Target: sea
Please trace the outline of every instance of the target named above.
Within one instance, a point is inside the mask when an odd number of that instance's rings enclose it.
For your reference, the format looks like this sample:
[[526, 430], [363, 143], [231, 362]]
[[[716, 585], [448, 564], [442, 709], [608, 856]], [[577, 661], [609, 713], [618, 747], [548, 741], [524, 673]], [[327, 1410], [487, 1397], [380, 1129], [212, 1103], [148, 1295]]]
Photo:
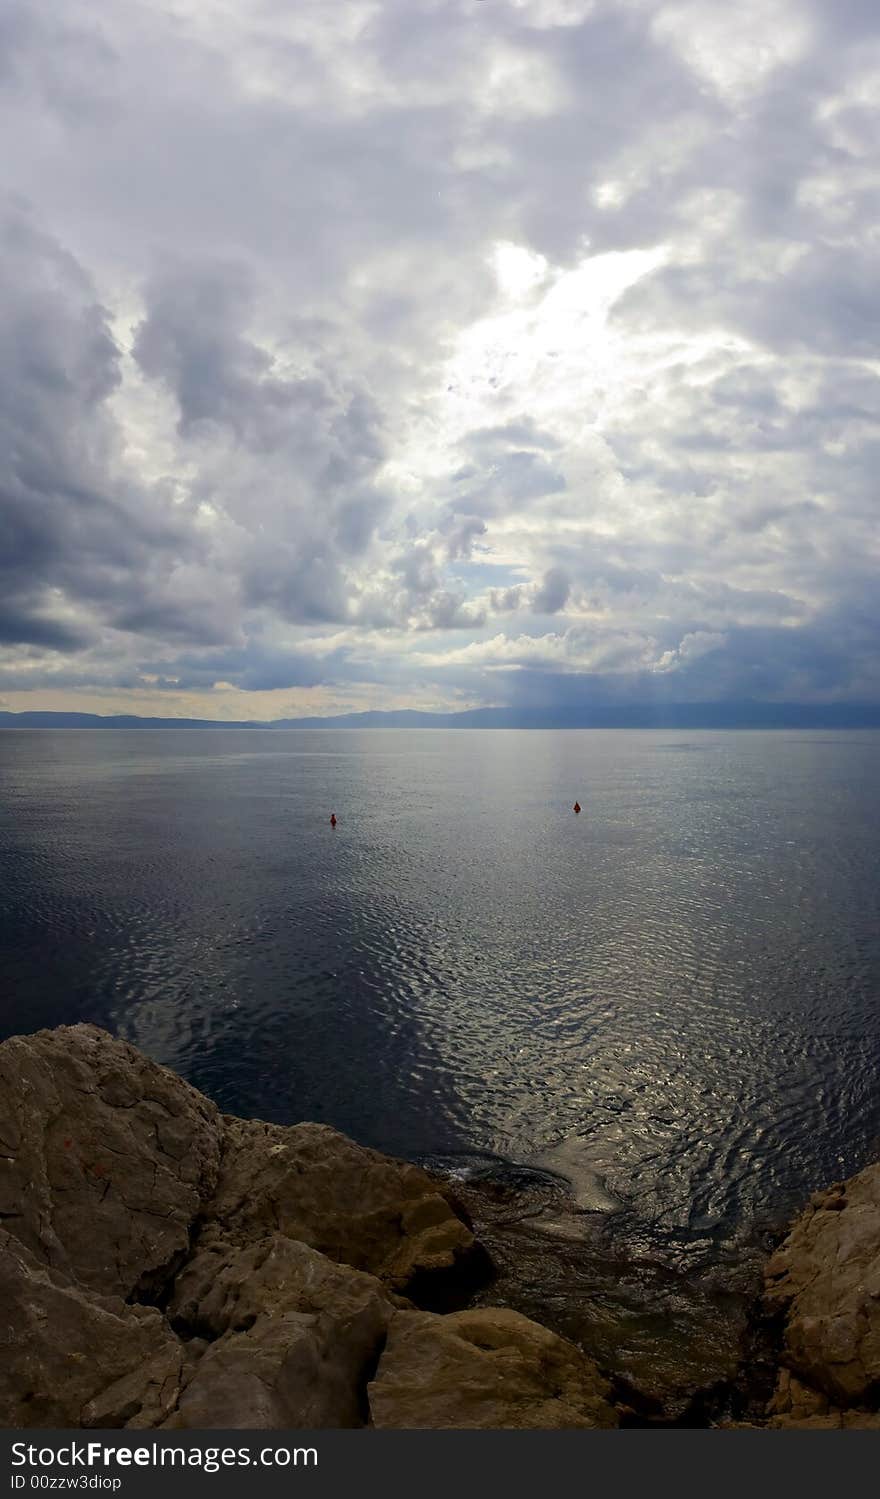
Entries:
[[183, 1075], [227, 1112], [285, 1123], [323, 1120], [369, 1145], [458, 1174], [525, 1169], [567, 1178], [583, 1211], [617, 1217], [637, 1245], [724, 1241], [756, 1224], [780, 1223], [814, 1190], [859, 1168], [880, 1150], [880, 732], [875, 731], [7, 730], [0, 733], [0, 1037], [83, 1020], [108, 1028]]

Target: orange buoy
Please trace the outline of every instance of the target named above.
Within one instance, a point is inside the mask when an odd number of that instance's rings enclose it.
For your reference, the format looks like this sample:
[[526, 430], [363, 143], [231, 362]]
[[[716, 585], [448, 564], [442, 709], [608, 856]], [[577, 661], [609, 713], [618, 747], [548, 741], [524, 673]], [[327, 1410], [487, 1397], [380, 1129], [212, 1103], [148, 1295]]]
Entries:
[[330, 822], [331, 826], [335, 828], [337, 824], [337, 819], [335, 813], [331, 813]]
[[573, 809], [576, 814], [581, 812], [581, 807], [578, 801], [575, 801]]

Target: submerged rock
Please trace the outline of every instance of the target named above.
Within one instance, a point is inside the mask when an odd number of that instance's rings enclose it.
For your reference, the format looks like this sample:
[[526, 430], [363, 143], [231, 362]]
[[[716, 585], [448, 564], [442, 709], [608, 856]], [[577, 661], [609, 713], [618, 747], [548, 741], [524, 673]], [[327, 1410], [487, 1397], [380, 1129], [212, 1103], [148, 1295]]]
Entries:
[[621, 1402], [630, 1407], [628, 1419], [636, 1424], [706, 1424], [706, 1411], [737, 1378], [745, 1346], [750, 1310], [760, 1290], [762, 1257], [757, 1244], [711, 1245], [692, 1263], [676, 1265], [635, 1240], [625, 1216], [583, 1210], [578, 1187], [544, 1171], [486, 1167], [455, 1187], [495, 1266], [495, 1277], [473, 1297], [477, 1305], [500, 1304], [520, 1312], [583, 1348], [606, 1370], [613, 1373]]

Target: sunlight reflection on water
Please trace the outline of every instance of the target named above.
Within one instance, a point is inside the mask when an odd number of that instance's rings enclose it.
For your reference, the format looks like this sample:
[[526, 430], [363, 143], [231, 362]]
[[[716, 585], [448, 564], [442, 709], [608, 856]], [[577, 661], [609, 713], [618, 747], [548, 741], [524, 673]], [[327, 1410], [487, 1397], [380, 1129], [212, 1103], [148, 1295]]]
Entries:
[[324, 1119], [376, 1146], [402, 1154], [492, 1152], [515, 1161], [554, 1164], [606, 1210], [621, 1203], [639, 1234], [715, 1235], [785, 1206], [865, 1159], [880, 1131], [878, 1087], [880, 941], [877, 734], [590, 732], [113, 732], [24, 734], [0, 734], [3, 1034], [84, 1018], [110, 1026], [190, 1078], [228, 1110], [282, 1121]]

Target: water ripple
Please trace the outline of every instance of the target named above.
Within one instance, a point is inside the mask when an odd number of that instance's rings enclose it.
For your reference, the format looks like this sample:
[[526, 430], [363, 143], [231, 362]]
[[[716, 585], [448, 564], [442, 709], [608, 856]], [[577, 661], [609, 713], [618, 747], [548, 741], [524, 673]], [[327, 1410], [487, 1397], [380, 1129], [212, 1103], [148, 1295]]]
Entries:
[[574, 733], [104, 733], [0, 735], [0, 1024], [4, 1033], [85, 1017], [110, 1026], [182, 1072], [229, 1110], [281, 1120], [321, 1118], [398, 1154], [477, 1153], [566, 1173], [591, 1209], [615, 1214], [635, 1245], [674, 1242], [689, 1255], [761, 1216], [777, 1217], [818, 1184], [863, 1162], [880, 1132], [880, 909], [877, 735]]

